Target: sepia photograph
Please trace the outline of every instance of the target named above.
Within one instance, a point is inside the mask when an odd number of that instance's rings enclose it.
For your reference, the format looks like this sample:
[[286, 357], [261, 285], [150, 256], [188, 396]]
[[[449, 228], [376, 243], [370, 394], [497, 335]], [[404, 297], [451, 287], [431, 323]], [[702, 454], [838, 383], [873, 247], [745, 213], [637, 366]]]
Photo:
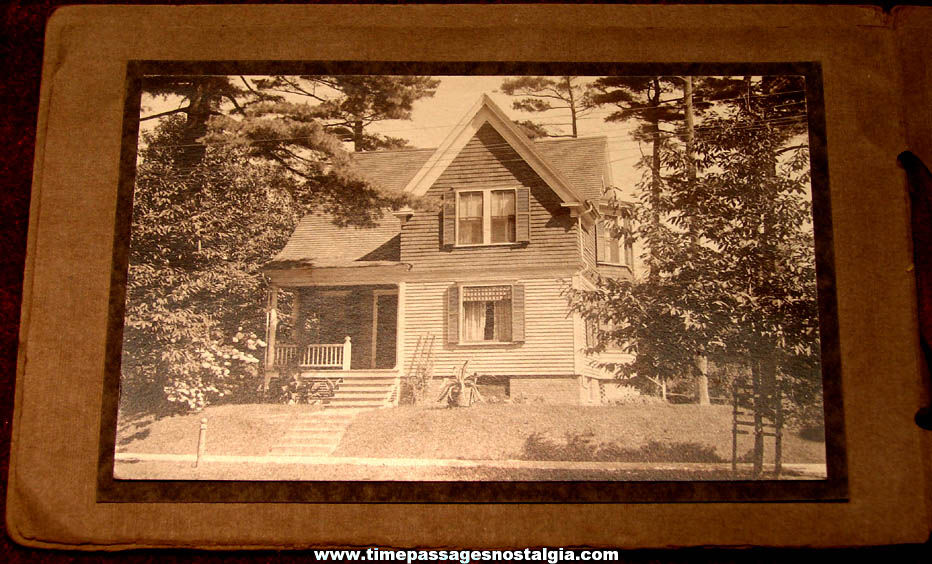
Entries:
[[124, 177], [132, 210], [121, 238], [125, 258], [113, 475], [118, 480], [585, 482], [827, 480], [826, 414], [825, 379], [838, 378], [823, 360], [826, 328], [831, 326], [831, 239], [814, 200], [827, 201], [827, 180], [813, 177], [826, 140], [813, 137], [812, 76], [792, 73], [667, 73], [658, 64], [654, 74], [322, 74], [146, 73], [127, 92], [132, 152]]

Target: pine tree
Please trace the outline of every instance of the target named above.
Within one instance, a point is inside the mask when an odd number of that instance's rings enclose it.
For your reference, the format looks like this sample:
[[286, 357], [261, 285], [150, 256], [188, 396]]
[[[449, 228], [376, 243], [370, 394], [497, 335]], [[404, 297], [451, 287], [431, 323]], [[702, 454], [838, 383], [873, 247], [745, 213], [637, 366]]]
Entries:
[[386, 120], [411, 120], [414, 102], [433, 96], [440, 81], [427, 76], [341, 75], [331, 76], [276, 76], [256, 82], [259, 87], [311, 103], [319, 109], [319, 116], [328, 132], [353, 142], [355, 152], [402, 148], [408, 143], [405, 139], [373, 133], [368, 129], [372, 124]]
[[530, 121], [521, 122], [522, 127], [533, 136], [566, 137], [576, 138], [578, 134], [578, 120], [585, 116], [593, 107], [587, 95], [587, 85], [581, 77], [571, 76], [550, 77], [542, 76], [522, 76], [503, 80], [500, 88], [503, 93], [517, 98], [512, 105], [515, 110], [533, 113], [539, 113], [557, 110], [566, 110], [569, 114], [571, 133], [567, 135], [552, 133], [546, 125]]
[[663, 159], [661, 193], [655, 198], [650, 184], [643, 186], [635, 214], [640, 223], [634, 235], [643, 238], [649, 249], [652, 275], [633, 281], [601, 280], [597, 292], [575, 292], [574, 307], [590, 318], [609, 318], [614, 328], [598, 340], [622, 342], [637, 356], [632, 365], [616, 367], [621, 373], [655, 377], [662, 382], [694, 371], [697, 351], [712, 358], [744, 363], [759, 380], [772, 380], [779, 371], [800, 411], [818, 397], [818, 344], [814, 262], [808, 182], [808, 154], [805, 139], [805, 103], [800, 104], [801, 84], [790, 80], [750, 77], [725, 83], [744, 87], [720, 94], [715, 105], [684, 139], [689, 148], [671, 144]]

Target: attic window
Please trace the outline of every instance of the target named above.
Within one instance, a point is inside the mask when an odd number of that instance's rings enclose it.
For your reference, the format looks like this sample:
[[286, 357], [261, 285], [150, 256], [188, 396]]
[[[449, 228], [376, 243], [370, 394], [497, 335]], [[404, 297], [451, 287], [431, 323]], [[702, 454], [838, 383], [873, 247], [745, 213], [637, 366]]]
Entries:
[[452, 250], [456, 247], [472, 247], [488, 245], [508, 245], [521, 244], [530, 242], [530, 189], [523, 186], [513, 188], [463, 189], [459, 190], [451, 189], [443, 193], [441, 241], [443, 247]]
[[491, 190], [461, 191], [457, 193], [457, 245], [505, 244], [516, 242], [516, 192], [513, 188], [504, 190]]

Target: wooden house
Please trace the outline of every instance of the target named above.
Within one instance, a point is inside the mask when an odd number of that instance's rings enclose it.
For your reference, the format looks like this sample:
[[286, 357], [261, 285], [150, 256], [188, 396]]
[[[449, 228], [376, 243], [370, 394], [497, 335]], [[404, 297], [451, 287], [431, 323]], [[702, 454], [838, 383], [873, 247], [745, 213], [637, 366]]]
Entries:
[[[587, 330], [580, 316], [569, 311], [565, 288], [591, 285], [592, 273], [623, 278], [632, 275], [632, 248], [611, 237], [603, 222], [613, 220], [604, 204], [611, 183], [606, 137], [532, 141], [484, 94], [437, 149], [358, 153], [353, 156], [363, 173], [386, 188], [401, 189], [443, 202], [437, 212], [415, 212], [409, 209], [385, 213], [374, 228], [340, 227], [324, 214], [303, 217], [287, 244], [264, 269], [269, 278], [266, 386], [289, 361], [305, 377], [339, 382], [331, 406], [385, 406], [397, 401], [399, 380], [418, 363], [429, 362], [434, 378], [446, 377], [468, 360], [468, 371], [477, 373], [482, 381], [499, 383], [510, 398], [553, 403], [600, 403], [612, 378], [593, 365], [599, 360], [585, 355]], [[290, 297], [290, 334], [280, 334], [279, 297], [285, 289]], [[313, 316], [313, 327], [304, 321]]]

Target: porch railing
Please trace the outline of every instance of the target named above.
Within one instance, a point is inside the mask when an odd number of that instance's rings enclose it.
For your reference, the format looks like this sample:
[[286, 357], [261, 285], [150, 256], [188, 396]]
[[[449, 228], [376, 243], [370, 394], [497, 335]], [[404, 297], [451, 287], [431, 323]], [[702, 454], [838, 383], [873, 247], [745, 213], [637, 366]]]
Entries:
[[[349, 371], [351, 362], [351, 338], [347, 336], [344, 342], [339, 344], [310, 344], [304, 346], [297, 364], [301, 368], [337, 368]], [[277, 367], [286, 365], [294, 361], [295, 357], [299, 352], [299, 346], [295, 344], [277, 344], [275, 348], [274, 365]]]

